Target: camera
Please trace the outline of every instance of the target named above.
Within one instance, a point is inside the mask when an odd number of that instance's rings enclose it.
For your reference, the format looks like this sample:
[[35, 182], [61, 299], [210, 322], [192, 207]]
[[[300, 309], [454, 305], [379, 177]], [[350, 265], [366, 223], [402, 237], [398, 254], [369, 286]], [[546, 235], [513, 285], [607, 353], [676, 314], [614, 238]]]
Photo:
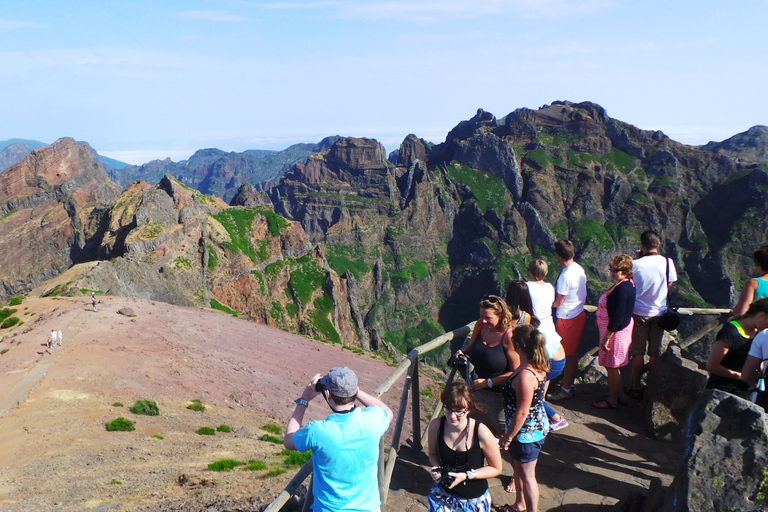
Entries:
[[450, 470], [446, 468], [440, 468], [441, 476], [439, 480], [438, 479], [438, 483], [442, 488], [448, 489], [453, 483], [454, 478], [448, 474]]
[[319, 380], [315, 385], [315, 390], [318, 392], [322, 393], [326, 388], [326, 386]]
[[449, 359], [448, 364], [451, 368], [462, 369], [469, 364], [469, 358], [463, 353], [458, 353]]

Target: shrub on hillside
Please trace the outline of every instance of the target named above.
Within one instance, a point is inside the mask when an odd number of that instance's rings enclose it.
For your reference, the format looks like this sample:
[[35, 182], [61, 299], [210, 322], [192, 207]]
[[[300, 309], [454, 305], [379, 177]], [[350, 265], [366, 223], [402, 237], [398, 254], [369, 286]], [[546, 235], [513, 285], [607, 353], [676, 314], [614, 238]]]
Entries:
[[156, 402], [149, 400], [138, 400], [131, 406], [130, 411], [136, 414], [155, 416], [159, 415], [159, 410]]
[[133, 422], [123, 417], [119, 417], [109, 422], [105, 423], [106, 429], [109, 431], [131, 431], [135, 430]]
[[213, 471], [230, 471], [238, 466], [245, 465], [244, 462], [232, 459], [221, 459], [212, 463], [208, 464], [208, 468]]
[[205, 410], [205, 406], [200, 399], [193, 399], [190, 404], [187, 405], [186, 408], [195, 411], [202, 412]]
[[11, 317], [5, 319], [0, 326], [0, 328], [4, 329], [9, 328], [19, 323], [20, 321], [21, 320], [17, 317]]
[[216, 430], [219, 432], [229, 433], [231, 432], [231, 428], [227, 425], [226, 424], [222, 424], [218, 426]]
[[199, 428], [196, 432], [199, 435], [215, 435], [215, 430], [211, 427], [204, 426]]

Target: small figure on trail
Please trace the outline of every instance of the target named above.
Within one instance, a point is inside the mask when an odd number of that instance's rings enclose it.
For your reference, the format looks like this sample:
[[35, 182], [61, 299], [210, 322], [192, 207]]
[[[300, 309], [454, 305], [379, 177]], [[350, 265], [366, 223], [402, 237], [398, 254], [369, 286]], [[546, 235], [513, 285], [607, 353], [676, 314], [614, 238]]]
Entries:
[[573, 397], [575, 393], [573, 387], [578, 368], [578, 361], [577, 350], [582, 334], [586, 319], [585, 305], [587, 295], [586, 280], [586, 274], [582, 266], [574, 261], [575, 252], [573, 243], [569, 240], [561, 240], [555, 243], [555, 252], [556, 258], [562, 269], [556, 284], [556, 295], [553, 305], [556, 309], [556, 329], [561, 338], [561, 343], [565, 352], [566, 360], [563, 375], [563, 382], [561, 388], [554, 391], [548, 396], [548, 400], [555, 401]]
[[46, 343], [47, 347], [46, 351], [48, 354], [52, 354], [53, 339], [51, 334], [51, 336], [49, 336]]
[[93, 291], [91, 297], [91, 302], [93, 310], [93, 311], [97, 311], [97, 303], [96, 299], [95, 294]]

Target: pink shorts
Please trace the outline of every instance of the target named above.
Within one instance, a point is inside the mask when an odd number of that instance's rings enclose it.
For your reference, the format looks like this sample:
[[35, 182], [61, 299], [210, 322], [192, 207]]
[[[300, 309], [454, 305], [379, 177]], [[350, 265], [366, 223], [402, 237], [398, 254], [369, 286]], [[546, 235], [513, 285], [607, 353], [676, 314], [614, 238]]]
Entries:
[[586, 319], [586, 312], [584, 310], [575, 317], [570, 319], [562, 319], [558, 318], [556, 322], [556, 331], [561, 337], [561, 343], [564, 349], [566, 356], [575, 356], [582, 334]]

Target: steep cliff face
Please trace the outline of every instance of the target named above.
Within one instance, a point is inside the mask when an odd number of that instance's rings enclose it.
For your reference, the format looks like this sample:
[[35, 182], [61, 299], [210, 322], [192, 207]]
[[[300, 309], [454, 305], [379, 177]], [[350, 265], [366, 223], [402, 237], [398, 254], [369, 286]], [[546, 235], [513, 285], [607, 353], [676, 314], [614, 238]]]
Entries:
[[45, 280], [58, 274], [76, 263], [95, 258], [98, 241], [111, 204], [119, 193], [120, 188], [112, 183], [101, 167], [94, 163], [87, 148], [71, 139], [61, 139], [52, 145], [33, 151], [21, 161], [0, 175], [0, 283], [4, 295], [23, 293]]

